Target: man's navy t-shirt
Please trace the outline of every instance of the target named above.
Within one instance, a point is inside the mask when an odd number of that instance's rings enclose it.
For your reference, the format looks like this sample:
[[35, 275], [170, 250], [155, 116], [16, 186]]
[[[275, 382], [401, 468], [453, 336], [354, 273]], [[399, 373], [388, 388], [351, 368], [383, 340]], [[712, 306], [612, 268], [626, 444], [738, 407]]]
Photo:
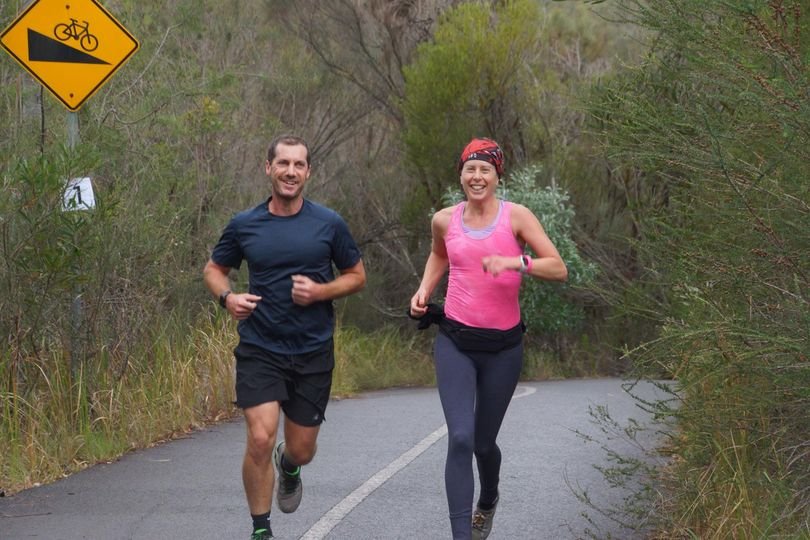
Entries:
[[334, 327], [333, 305], [331, 301], [317, 302], [308, 306], [299, 306], [292, 302], [292, 275], [301, 274], [319, 283], [331, 282], [334, 277], [332, 262], [339, 269], [348, 269], [359, 262], [361, 254], [344, 220], [334, 211], [305, 199], [301, 210], [293, 216], [275, 216], [268, 211], [268, 201], [236, 215], [225, 229], [211, 256], [213, 262], [226, 267], [239, 268], [243, 260], [247, 261], [249, 274], [249, 292], [262, 297], [253, 313], [238, 324], [240, 343], [252, 345], [280, 354], [302, 354], [320, 349], [332, 338]]

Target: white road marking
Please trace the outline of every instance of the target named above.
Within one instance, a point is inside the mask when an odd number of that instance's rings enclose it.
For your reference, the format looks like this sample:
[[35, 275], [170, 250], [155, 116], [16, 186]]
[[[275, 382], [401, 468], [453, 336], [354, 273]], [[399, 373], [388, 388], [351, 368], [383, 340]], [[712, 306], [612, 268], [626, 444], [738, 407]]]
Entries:
[[[436, 430], [374, 475], [342, 500], [323, 516], [307, 531], [298, 540], [323, 540], [330, 531], [347, 515], [367, 497], [394, 475], [405, 467], [439, 440], [447, 434], [447, 426], [445, 424]], [[535, 392], [535, 388], [522, 386], [518, 386], [512, 400], [528, 396]]]
[[330, 510], [303, 535], [299, 540], [321, 540], [350, 512], [369, 495], [394, 475], [440, 439], [448, 432], [445, 424], [425, 438], [412, 448], [403, 454], [356, 489]]
[[536, 388], [532, 387], [522, 386], [518, 386], [512, 398], [513, 400], [525, 397], [532, 394], [536, 392]]

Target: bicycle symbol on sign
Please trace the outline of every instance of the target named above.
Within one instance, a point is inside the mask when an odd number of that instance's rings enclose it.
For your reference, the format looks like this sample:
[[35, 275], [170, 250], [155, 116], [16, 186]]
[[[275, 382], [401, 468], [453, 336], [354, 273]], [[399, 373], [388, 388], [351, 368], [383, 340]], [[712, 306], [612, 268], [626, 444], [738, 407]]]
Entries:
[[81, 48], [88, 52], [94, 51], [98, 46], [98, 38], [94, 35], [89, 33], [89, 22], [85, 20], [83, 25], [79, 23], [76, 19], [71, 18], [71, 24], [61, 23], [57, 24], [54, 28], [54, 36], [61, 41], [66, 41], [72, 38], [79, 41]]

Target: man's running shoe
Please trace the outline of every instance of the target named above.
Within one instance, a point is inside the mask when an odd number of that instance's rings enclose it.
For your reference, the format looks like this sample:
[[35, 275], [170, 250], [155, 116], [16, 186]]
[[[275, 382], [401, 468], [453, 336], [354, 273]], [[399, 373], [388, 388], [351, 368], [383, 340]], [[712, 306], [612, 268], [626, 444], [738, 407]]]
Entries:
[[277, 497], [277, 504], [280, 510], [285, 513], [290, 513], [295, 512], [301, 501], [303, 488], [300, 476], [301, 470], [300, 465], [295, 472], [291, 474], [283, 470], [281, 463], [285, 442], [281, 440], [275, 448], [273, 458], [277, 471], [278, 482]]
[[497, 496], [490, 510], [483, 510], [477, 506], [472, 519], [472, 540], [485, 540], [491, 532], [493, 521], [499, 498]]
[[258, 529], [253, 532], [249, 540], [269, 540], [274, 538], [272, 534], [272, 530], [268, 528], [269, 529]]

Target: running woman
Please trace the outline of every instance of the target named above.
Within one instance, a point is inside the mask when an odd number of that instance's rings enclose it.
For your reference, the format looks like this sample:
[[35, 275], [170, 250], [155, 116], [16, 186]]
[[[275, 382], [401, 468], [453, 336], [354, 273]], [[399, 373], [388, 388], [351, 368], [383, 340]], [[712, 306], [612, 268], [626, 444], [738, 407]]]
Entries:
[[[535, 215], [526, 207], [496, 198], [496, 189], [504, 172], [504, 155], [498, 144], [490, 139], [473, 139], [462, 151], [458, 164], [459, 180], [467, 200], [436, 212], [431, 221], [432, 246], [419, 287], [410, 302], [410, 315], [414, 318], [426, 317], [439, 325], [434, 351], [437, 386], [448, 430], [448, 448], [445, 469], [445, 484], [453, 540], [482, 540], [488, 538], [499, 499], [499, 475], [502, 456], [496, 438], [521, 373], [523, 355], [521, 315], [519, 305], [519, 289], [524, 276], [551, 281], [566, 281], [566, 266]], [[449, 269], [449, 278], [443, 316], [435, 304], [427, 304], [435, 288]], [[477, 465], [480, 487], [479, 499], [473, 511], [474, 483], [473, 456]], [[526, 245], [537, 255], [533, 258], [525, 254]]]

